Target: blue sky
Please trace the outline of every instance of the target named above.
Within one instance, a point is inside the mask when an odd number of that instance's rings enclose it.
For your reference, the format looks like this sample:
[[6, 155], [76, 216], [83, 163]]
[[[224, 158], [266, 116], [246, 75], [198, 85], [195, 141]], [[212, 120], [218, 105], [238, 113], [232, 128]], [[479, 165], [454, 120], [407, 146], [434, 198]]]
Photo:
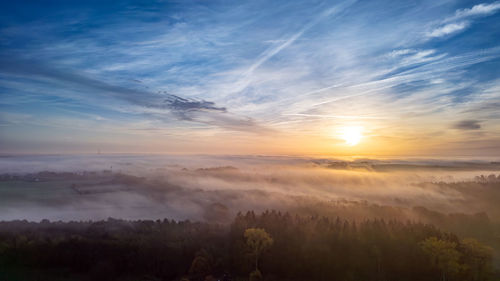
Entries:
[[[500, 2], [462, 1], [376, 1], [14, 1], [4, 1], [0, 8], [0, 151], [6, 153], [116, 152], [321, 154], [420, 155], [445, 155], [500, 156]], [[337, 132], [352, 126], [363, 128], [364, 142], [356, 147], [346, 147]]]

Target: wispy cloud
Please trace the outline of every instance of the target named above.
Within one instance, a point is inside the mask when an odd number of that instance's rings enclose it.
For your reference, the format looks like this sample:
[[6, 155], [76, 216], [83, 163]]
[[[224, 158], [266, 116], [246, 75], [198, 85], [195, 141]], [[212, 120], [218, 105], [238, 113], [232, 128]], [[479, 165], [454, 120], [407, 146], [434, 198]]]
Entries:
[[461, 19], [469, 17], [478, 16], [489, 15], [494, 13], [500, 10], [500, 2], [495, 2], [493, 3], [488, 3], [490, 4], [483, 3], [476, 5], [475, 5], [471, 8], [467, 8], [458, 10], [456, 11], [455, 16], [452, 17], [448, 20], [454, 20]]
[[442, 21], [442, 24], [427, 33], [427, 37], [434, 38], [445, 36], [452, 34], [457, 33], [464, 30], [470, 26], [473, 18], [478, 17], [490, 15], [496, 13], [500, 8], [500, 2], [493, 2], [495, 3], [487, 4], [483, 3], [474, 6], [470, 8], [460, 9], [456, 11], [454, 16], [448, 17]]
[[246, 74], [252, 73], [256, 69], [261, 65], [284, 49], [286, 48], [299, 38], [306, 32], [317, 24], [322, 20], [328, 17], [331, 17], [341, 12], [349, 6], [356, 2], [356, 0], [349, 0], [351, 1], [346, 1], [338, 5], [329, 8], [324, 11], [304, 26], [297, 32], [285, 40], [280, 44], [265, 51], [256, 62], [253, 63], [245, 73]]
[[14, 75], [31, 78], [35, 77], [69, 83], [86, 88], [90, 93], [104, 96], [110, 95], [114, 98], [126, 101], [137, 106], [159, 110], [152, 115], [160, 117], [163, 111], [168, 110], [181, 120], [192, 121], [236, 129], [240, 126], [244, 126], [239, 130], [247, 130], [252, 126], [257, 125], [249, 118], [243, 117], [239, 117], [235, 115], [221, 116], [227, 113], [226, 108], [217, 106], [214, 102], [189, 98], [183, 98], [166, 92], [156, 93], [149, 91], [114, 85], [108, 83], [76, 72], [69, 69], [57, 69], [49, 67], [44, 63], [38, 61], [7, 58], [0, 58], [0, 73]]
[[90, 3], [91, 9], [48, 7], [42, 11], [45, 16], [29, 20], [5, 18], [5, 27], [0, 30], [0, 100], [0, 110], [14, 114], [29, 114], [40, 121], [19, 119], [7, 114], [4, 124], [15, 119], [17, 127], [6, 125], [6, 130], [20, 138], [30, 134], [30, 129], [48, 120], [62, 130], [67, 123], [54, 121], [56, 111], [59, 119], [82, 120], [78, 128], [87, 127], [87, 137], [92, 139], [95, 122], [85, 122], [89, 115], [103, 117], [99, 122], [108, 125], [101, 131], [120, 132], [130, 124], [133, 132], [146, 132], [162, 143], [162, 134], [176, 135], [178, 143], [194, 143], [191, 147], [205, 147], [193, 141], [219, 143], [245, 132], [257, 132], [244, 141], [251, 150], [265, 141], [252, 139], [271, 133], [269, 143], [284, 143], [305, 136], [328, 139], [335, 128], [348, 125], [364, 126], [379, 139], [416, 139], [433, 141], [432, 134], [440, 131], [443, 142], [452, 139], [459, 132], [450, 129], [463, 120], [481, 120], [481, 141], [493, 140], [492, 132], [498, 129], [498, 72], [500, 53], [497, 27], [499, 2], [478, 4], [455, 1], [436, 5], [424, 2], [414, 6], [407, 3], [386, 1], [347, 1], [330, 6], [297, 0], [289, 2], [254, 1], [250, 2], [184, 3], [167, 8], [160, 4], [151, 4], [146, 14], [136, 10], [117, 11], [114, 15]]
[[440, 37], [455, 33], [463, 30], [469, 26], [469, 22], [460, 22], [458, 23], [451, 23], [437, 28], [433, 30], [426, 35], [429, 37]]

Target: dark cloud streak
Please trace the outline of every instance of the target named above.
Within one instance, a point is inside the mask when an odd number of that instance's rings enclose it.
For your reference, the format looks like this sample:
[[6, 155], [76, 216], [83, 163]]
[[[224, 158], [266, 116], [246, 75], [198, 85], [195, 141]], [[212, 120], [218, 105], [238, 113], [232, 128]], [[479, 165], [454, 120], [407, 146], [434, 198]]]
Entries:
[[[180, 120], [190, 121], [203, 123], [231, 129], [231, 130], [256, 131], [250, 127], [256, 126], [255, 122], [249, 118], [237, 116], [233, 114], [228, 114], [226, 107], [218, 107], [214, 102], [189, 98], [185, 98], [165, 92], [161, 92], [157, 94], [148, 91], [120, 86], [112, 85], [103, 81], [87, 77], [69, 69], [58, 69], [50, 67], [45, 63], [39, 61], [33, 60], [14, 59], [5, 57], [0, 57], [0, 73], [23, 76], [29, 78], [35, 77], [69, 83], [84, 87], [89, 89], [101, 91], [115, 98], [126, 101], [134, 105], [154, 109], [166, 109]], [[158, 117], [158, 114], [149, 114], [153, 116]], [[166, 118], [159, 118], [165, 121]]]
[[476, 120], [462, 120], [454, 125], [455, 130], [456, 129], [465, 130], [477, 130], [481, 129], [480, 121]]
[[177, 117], [183, 120], [187, 120], [192, 121], [193, 117], [189, 115], [190, 112], [197, 111], [217, 112], [226, 113], [227, 111], [225, 107], [217, 107], [214, 102], [207, 101], [203, 100], [198, 100], [188, 99], [177, 96], [170, 94], [169, 93], [167, 97], [164, 101], [165, 105], [175, 113]]

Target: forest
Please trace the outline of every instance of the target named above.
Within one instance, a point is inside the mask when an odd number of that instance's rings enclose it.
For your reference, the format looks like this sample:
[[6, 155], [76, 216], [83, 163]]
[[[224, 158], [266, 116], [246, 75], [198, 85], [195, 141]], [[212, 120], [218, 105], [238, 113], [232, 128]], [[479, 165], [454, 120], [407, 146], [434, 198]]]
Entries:
[[0, 222], [0, 280], [178, 280], [189, 281], [230, 280], [371, 280], [375, 281], [388, 280], [408, 281], [419, 280], [441, 280], [460, 281], [499, 280], [500, 274], [493, 265], [493, 249], [471, 238], [463, 238], [429, 224], [411, 221], [374, 219], [356, 220], [315, 215], [301, 215], [276, 211], [267, 211], [260, 213], [250, 212], [238, 213], [230, 225], [198, 222], [167, 220], [119, 220], [51, 222], [46, 219], [37, 223], [23, 220]]

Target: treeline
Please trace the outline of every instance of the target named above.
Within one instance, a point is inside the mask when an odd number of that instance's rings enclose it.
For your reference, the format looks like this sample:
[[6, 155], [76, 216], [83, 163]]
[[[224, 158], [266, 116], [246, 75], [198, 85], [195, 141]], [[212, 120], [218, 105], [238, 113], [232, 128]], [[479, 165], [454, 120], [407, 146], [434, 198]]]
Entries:
[[126, 174], [119, 172], [114, 172], [111, 170], [104, 170], [100, 171], [93, 171], [71, 172], [61, 172], [43, 171], [35, 173], [9, 174], [10, 173], [0, 174], [0, 181], [23, 181], [34, 182], [57, 181], [69, 180], [80, 181], [92, 180], [101, 183], [131, 184], [137, 184], [145, 182], [145, 178]]
[[493, 174], [491, 174], [487, 176], [483, 175], [477, 176], [475, 177], [475, 181], [483, 183], [500, 183], [500, 174], [496, 176]]
[[[248, 280], [250, 273], [255, 273], [258, 264], [259, 274], [253, 274], [251, 279], [259, 279], [261, 272], [263, 280], [402, 280], [499, 280], [491, 265], [491, 249], [471, 239], [461, 240], [453, 234], [443, 232], [431, 225], [396, 221], [370, 220], [359, 222], [315, 216], [298, 216], [271, 211], [258, 215], [252, 212], [237, 215], [230, 227], [185, 221], [179, 222], [169, 220], [145, 221], [110, 220], [97, 222], [48, 222], [32, 223], [24, 221], [0, 222], [0, 280], [238, 280]], [[266, 238], [265, 248], [258, 248], [260, 235]]]
[[[261, 266], [262, 272], [266, 275], [289, 280], [441, 280], [444, 274], [447, 280], [488, 280], [493, 277], [491, 249], [482, 245], [474, 240], [461, 241], [456, 235], [443, 232], [432, 225], [399, 221], [369, 220], [359, 223], [322, 217], [302, 217], [270, 212], [257, 216], [251, 212], [244, 215], [240, 215], [236, 218], [231, 230], [233, 255], [242, 258], [237, 254], [245, 248], [245, 244], [239, 235], [244, 229], [257, 227], [266, 229], [274, 239], [274, 244], [263, 257]], [[235, 258], [232, 267], [240, 272], [248, 271], [248, 261]], [[429, 253], [429, 247], [434, 253]]]

